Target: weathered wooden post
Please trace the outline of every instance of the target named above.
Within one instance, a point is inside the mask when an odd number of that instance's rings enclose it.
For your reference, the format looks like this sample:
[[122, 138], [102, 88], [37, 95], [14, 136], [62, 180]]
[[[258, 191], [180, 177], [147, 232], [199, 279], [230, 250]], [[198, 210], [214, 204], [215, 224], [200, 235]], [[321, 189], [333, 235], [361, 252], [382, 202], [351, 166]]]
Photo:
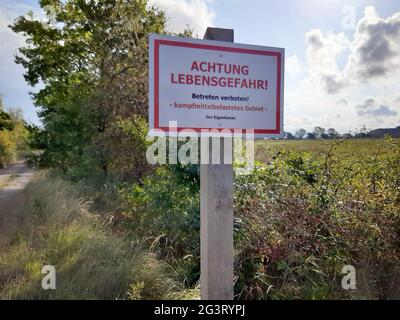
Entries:
[[[209, 139], [208, 143], [209, 151], [209, 164], [201, 164], [200, 171], [201, 199], [200, 211], [201, 229], [201, 274], [200, 278], [201, 290], [201, 298], [205, 300], [233, 300], [233, 170], [232, 161], [225, 165], [225, 161], [224, 152], [232, 153], [232, 138], [219, 138], [220, 150], [212, 150], [213, 146], [211, 142], [212, 138], [201, 138], [204, 139]], [[207, 28], [204, 39], [230, 42], [234, 42], [234, 31], [231, 29]], [[213, 164], [212, 159], [212, 152], [219, 152], [220, 164]]]

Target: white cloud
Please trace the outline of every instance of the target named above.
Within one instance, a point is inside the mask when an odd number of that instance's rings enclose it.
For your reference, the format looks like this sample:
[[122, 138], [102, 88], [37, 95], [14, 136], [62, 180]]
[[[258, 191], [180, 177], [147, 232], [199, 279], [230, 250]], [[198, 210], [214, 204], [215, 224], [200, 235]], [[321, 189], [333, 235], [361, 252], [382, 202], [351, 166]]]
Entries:
[[308, 71], [310, 76], [310, 80], [329, 93], [334, 93], [343, 86], [343, 80], [340, 75], [337, 60], [344, 51], [350, 47], [350, 42], [343, 33], [337, 34], [331, 33], [325, 36], [319, 29], [313, 29], [307, 33], [305, 37], [306, 45], [306, 58], [308, 66]]
[[335, 103], [338, 105], [344, 106], [348, 106], [348, 103], [346, 99], [343, 98], [339, 100]]
[[[305, 75], [302, 81], [292, 90], [286, 92], [284, 104], [292, 106], [286, 109], [286, 118], [285, 122], [286, 130], [295, 130], [301, 127], [308, 129], [318, 125], [326, 127], [335, 127], [343, 132], [365, 126], [372, 129], [378, 127], [394, 127], [399, 125], [400, 105], [399, 87], [400, 79], [400, 12], [384, 19], [379, 16], [373, 7], [367, 7], [363, 17], [359, 22], [352, 38], [348, 37], [342, 33], [325, 33], [318, 29], [311, 29], [305, 36], [306, 49], [305, 54]], [[366, 104], [369, 97], [373, 100]]]
[[207, 27], [212, 26], [216, 14], [209, 8], [208, 3], [211, 1], [199, 0], [149, 0], [149, 5], [153, 5], [165, 11], [168, 19], [167, 22], [167, 27], [170, 31], [179, 32], [184, 30], [188, 26], [194, 31], [194, 35], [203, 36]]
[[378, 104], [375, 100], [371, 98], [372, 99], [368, 99], [363, 103], [361, 104], [356, 106], [357, 114], [362, 117], [390, 117], [397, 116], [398, 113], [389, 107], [385, 105]]
[[286, 58], [285, 67], [287, 73], [292, 76], [296, 76], [300, 75], [303, 71], [303, 66], [300, 60], [297, 56], [298, 55], [293, 55], [291, 56]]
[[[318, 29], [314, 29], [306, 34], [306, 56], [309, 69], [310, 79], [327, 92], [333, 94], [337, 93], [345, 87], [358, 84], [367, 83], [376, 79], [386, 83], [392, 81], [389, 77], [395, 77], [396, 82], [398, 80], [400, 63], [400, 12], [393, 15], [386, 19], [380, 18], [374, 7], [367, 7], [364, 12], [364, 16], [358, 23], [353, 39], [349, 40], [343, 33], [336, 34], [330, 33], [325, 35]], [[340, 70], [337, 63], [339, 56], [344, 53], [347, 49], [351, 51], [347, 57], [344, 69]]]
[[366, 7], [364, 16], [359, 23], [354, 38], [352, 46], [352, 52], [345, 70], [346, 75], [355, 79], [361, 82], [382, 77], [391, 76], [397, 71], [400, 66], [400, 12], [393, 15], [386, 19], [380, 18], [373, 7]]

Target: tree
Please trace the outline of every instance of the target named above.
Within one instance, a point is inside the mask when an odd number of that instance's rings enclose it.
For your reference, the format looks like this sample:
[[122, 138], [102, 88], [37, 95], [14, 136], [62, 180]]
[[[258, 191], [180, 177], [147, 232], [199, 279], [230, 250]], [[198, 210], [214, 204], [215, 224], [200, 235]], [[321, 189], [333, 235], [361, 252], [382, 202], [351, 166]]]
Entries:
[[[11, 118], [9, 114], [1, 109], [0, 110], [0, 131], [7, 129], [8, 130], [13, 130], [14, 126], [14, 125]], [[1, 99], [0, 101], [1, 103]]]
[[357, 131], [354, 135], [355, 138], [359, 139], [363, 139], [368, 137], [368, 130], [365, 125], [362, 128]]
[[291, 133], [289, 132], [285, 132], [285, 139], [288, 140], [295, 140], [295, 136]]
[[7, 130], [11, 131], [14, 129], [15, 125], [19, 123], [19, 122], [23, 122], [23, 117], [22, 110], [20, 109], [9, 109], [7, 113], [4, 109], [3, 101], [0, 95], [0, 131], [5, 130]]
[[324, 128], [318, 126], [314, 128], [313, 132], [316, 139], [323, 139], [325, 137], [326, 131]]
[[307, 139], [313, 140], [316, 139], [316, 135], [312, 132], [308, 132], [307, 135]]
[[297, 130], [295, 134], [295, 135], [298, 139], [302, 139], [306, 136], [307, 132], [305, 129], [301, 128], [302, 129]]
[[[28, 148], [27, 142], [28, 138], [28, 131], [20, 109], [11, 109], [7, 112], [0, 109], [0, 167], [2, 167], [6, 164], [17, 158], [20, 152], [25, 152]], [[3, 107], [1, 97], [0, 98], [0, 105], [2, 109]]]
[[336, 139], [340, 136], [338, 132], [339, 131], [335, 131], [337, 130], [333, 128], [329, 128], [327, 132], [329, 138], [332, 139]]
[[32, 87], [41, 82], [45, 85], [34, 97], [35, 105], [41, 108], [40, 114], [44, 127], [41, 136], [46, 146], [41, 161], [51, 166], [59, 166], [66, 172], [77, 178], [96, 173], [108, 174], [113, 171], [125, 179], [134, 172], [140, 171], [145, 160], [142, 142], [132, 143], [132, 139], [144, 139], [142, 134], [135, 135], [130, 128], [141, 126], [136, 124], [145, 122], [147, 116], [148, 56], [148, 36], [149, 32], [164, 33], [165, 15], [153, 7], [148, 7], [145, 0], [114, 0], [92, 1], [69, 0], [65, 1], [49, 0], [40, 2], [41, 7], [50, 6], [54, 8], [56, 23], [46, 27], [37, 21], [33, 21], [21, 16], [11, 27], [13, 31], [26, 35], [29, 45], [20, 49], [15, 61], [25, 67], [25, 79]]
[[343, 134], [343, 138], [346, 139], [352, 139], [353, 137], [352, 133], [350, 132]]

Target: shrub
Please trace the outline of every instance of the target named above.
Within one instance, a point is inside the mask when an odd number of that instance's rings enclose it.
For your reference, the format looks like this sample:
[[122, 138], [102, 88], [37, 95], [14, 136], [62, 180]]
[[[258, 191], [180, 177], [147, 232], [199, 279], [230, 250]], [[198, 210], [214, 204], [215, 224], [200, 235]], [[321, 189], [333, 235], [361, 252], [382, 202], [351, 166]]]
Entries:
[[199, 278], [199, 240], [200, 222], [199, 193], [199, 179], [197, 166], [188, 166], [178, 165], [176, 166], [161, 166], [156, 169], [153, 174], [144, 178], [141, 184], [123, 185], [120, 190], [121, 202], [125, 205], [116, 216], [116, 222], [125, 230], [129, 230], [129, 236], [138, 241], [146, 239], [147, 245], [157, 251], [157, 255], [168, 260], [181, 275], [189, 286], [193, 286]]
[[3, 112], [0, 107], [0, 168], [13, 161], [22, 158], [29, 153], [29, 148], [27, 143], [28, 133], [24, 122], [22, 119], [21, 111], [12, 109], [9, 113]]
[[[234, 229], [235, 251], [235, 298], [248, 299], [307, 299], [384, 298], [399, 296], [397, 284], [400, 279], [399, 267], [400, 257], [397, 246], [400, 228], [399, 199], [399, 145], [387, 139], [376, 154], [341, 157], [341, 142], [331, 144], [325, 149], [315, 153], [288, 151], [281, 151], [267, 164], [257, 163], [252, 175], [235, 177], [235, 208]], [[123, 207], [116, 216], [115, 222], [123, 230], [130, 230], [130, 237], [134, 239], [148, 239], [146, 246], [156, 248], [157, 256], [165, 258], [179, 273], [189, 285], [193, 285], [199, 280], [199, 190], [198, 167], [176, 166], [159, 166], [154, 173], [143, 180], [141, 184], [125, 185], [120, 191]], [[341, 289], [342, 267], [348, 264], [356, 266], [358, 291], [354, 293]]]
[[0, 131], [0, 168], [4, 167], [7, 164], [12, 161], [15, 156], [16, 146], [16, 145], [12, 138], [11, 131], [7, 130], [4, 130]]
[[[152, 253], [144, 251], [140, 243], [133, 243], [114, 233], [103, 218], [90, 212], [88, 203], [80, 197], [76, 188], [61, 179], [44, 174], [37, 178], [28, 187], [26, 191], [25, 203], [16, 209], [22, 220], [20, 230], [4, 247], [0, 256], [0, 298], [5, 299], [148, 299], [181, 298], [198, 295], [197, 291], [190, 292], [185, 290], [181, 284], [175, 280], [175, 274], [165, 263], [157, 259]], [[41, 267], [48, 264], [56, 267], [57, 290], [41, 290]]]
[[[237, 277], [236, 288], [237, 297], [247, 299], [282, 299], [373, 298], [386, 299], [400, 296], [399, 284], [400, 278], [400, 256], [398, 248], [400, 224], [399, 196], [400, 146], [388, 138], [378, 149], [375, 155], [357, 155], [352, 158], [342, 158], [335, 150], [337, 144], [332, 145], [324, 152], [317, 154], [302, 152], [283, 152], [267, 165], [259, 164], [252, 175], [236, 178], [235, 215], [242, 220], [236, 241], [237, 256], [235, 261]], [[357, 291], [352, 293], [341, 288], [342, 267], [348, 264], [355, 266], [357, 271]]]

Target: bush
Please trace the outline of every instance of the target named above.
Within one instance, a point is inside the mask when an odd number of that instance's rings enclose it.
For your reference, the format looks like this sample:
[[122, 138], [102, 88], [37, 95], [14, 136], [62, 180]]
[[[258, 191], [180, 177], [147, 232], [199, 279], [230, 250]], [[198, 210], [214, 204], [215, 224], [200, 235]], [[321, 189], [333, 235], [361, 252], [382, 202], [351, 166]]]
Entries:
[[190, 286], [195, 285], [199, 277], [199, 235], [200, 227], [199, 186], [198, 166], [188, 166], [179, 165], [175, 166], [159, 166], [153, 174], [144, 178], [141, 184], [123, 185], [120, 190], [120, 201], [124, 205], [116, 216], [116, 222], [125, 230], [129, 230], [129, 236], [137, 241], [145, 239], [148, 247], [154, 248], [158, 256], [169, 261], [184, 279], [186, 284]]
[[[399, 195], [400, 147], [390, 139], [384, 142], [375, 155], [343, 159], [335, 152], [336, 144], [330, 146], [326, 152], [319, 154], [284, 152], [267, 165], [259, 164], [252, 175], [236, 178], [236, 216], [242, 220], [236, 241], [237, 256], [235, 262], [238, 279], [235, 288], [238, 297], [246, 299], [329, 299], [361, 298], [378, 299], [398, 298], [400, 294], [400, 254], [398, 249], [400, 224]], [[341, 289], [342, 267], [349, 264], [355, 266], [357, 273], [357, 291], [353, 292]]]
[[[22, 218], [20, 230], [4, 247], [0, 256], [0, 299], [170, 299], [192, 297], [197, 297], [198, 292], [184, 290], [183, 286], [175, 280], [176, 276], [170, 267], [155, 257], [153, 253], [144, 251], [140, 243], [135, 244], [114, 233], [102, 217], [89, 212], [89, 203], [82, 199], [75, 188], [61, 179], [45, 174], [37, 178], [27, 187], [25, 202], [16, 212]], [[41, 285], [42, 274], [40, 269], [45, 265], [53, 265], [56, 269], [57, 290], [42, 290]]]
[[11, 131], [7, 130], [4, 130], [0, 131], [0, 168], [4, 167], [7, 164], [13, 160], [15, 156], [16, 147], [15, 143], [12, 138]]
[[[399, 146], [390, 139], [384, 142], [376, 154], [341, 157], [341, 153], [337, 151], [341, 146], [340, 142], [329, 145], [325, 150], [317, 153], [280, 151], [268, 164], [257, 163], [252, 175], [235, 177], [235, 208], [234, 229], [235, 251], [235, 296], [241, 299], [311, 299], [386, 298], [399, 296], [400, 257], [398, 247], [400, 225], [399, 202], [399, 185], [400, 159]], [[157, 248], [157, 256], [165, 258], [179, 273], [189, 285], [193, 285], [199, 280], [199, 189], [198, 166], [160, 166], [140, 184], [126, 185], [119, 191], [123, 205], [114, 222], [124, 230], [129, 230], [129, 237], [136, 240], [147, 239], [147, 247]], [[357, 292], [342, 290], [342, 267], [349, 264], [357, 269]]]
[[[241, 299], [390, 299], [400, 297], [400, 257], [398, 246], [400, 239], [400, 148], [397, 142], [387, 138], [374, 153], [349, 155], [348, 150], [344, 153], [340, 142], [331, 144], [325, 149], [314, 153], [282, 150], [267, 163], [257, 163], [254, 172], [249, 176], [235, 176], [235, 212], [234, 229], [235, 251], [235, 297]], [[34, 183], [27, 190], [27, 213], [22, 214], [33, 219], [33, 226], [13, 239], [11, 249], [2, 254], [0, 279], [1, 297], [19, 297], [58, 298], [62, 297], [139, 299], [178, 298], [198, 298], [198, 290], [194, 289], [199, 279], [199, 166], [165, 165], [157, 168], [138, 183], [119, 184], [107, 180], [101, 190], [86, 192], [95, 196], [96, 204], [109, 202], [107, 218], [92, 213], [94, 206], [87, 203], [76, 189], [59, 178], [47, 178]], [[59, 283], [70, 283], [55, 293], [41, 291], [37, 286], [41, 276], [39, 267], [44, 264], [57, 265]], [[347, 291], [341, 287], [342, 269], [346, 265], [353, 265], [357, 272], [357, 291]]]
[[28, 136], [28, 132], [22, 119], [21, 111], [17, 110], [11, 110], [10, 114], [2, 111], [0, 107], [0, 168], [6, 165], [11, 162], [24, 157], [29, 153], [29, 148], [27, 142]]

